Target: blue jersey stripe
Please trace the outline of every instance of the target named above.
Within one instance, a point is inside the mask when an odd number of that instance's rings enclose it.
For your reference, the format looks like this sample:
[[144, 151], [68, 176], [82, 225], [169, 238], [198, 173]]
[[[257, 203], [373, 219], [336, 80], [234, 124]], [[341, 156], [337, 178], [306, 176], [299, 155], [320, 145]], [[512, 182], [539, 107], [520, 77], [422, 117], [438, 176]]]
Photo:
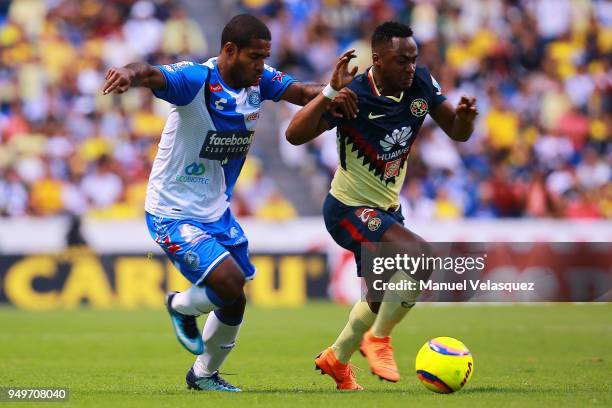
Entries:
[[[220, 79], [220, 76], [215, 68], [206, 80], [205, 89], [205, 97], [206, 107], [214, 123], [215, 127], [218, 131], [247, 130], [245, 125], [244, 116], [240, 113], [236, 112], [236, 100], [228, 93], [224, 90], [217, 91], [214, 97], [211, 88], [211, 84], [216, 85]], [[216, 105], [222, 109], [223, 114], [214, 106]]]
[[226, 194], [228, 198], [228, 201], [230, 201], [232, 196], [234, 187], [245, 161], [245, 158], [238, 159], [230, 160], [226, 164], [222, 166], [224, 173], [226, 184]]

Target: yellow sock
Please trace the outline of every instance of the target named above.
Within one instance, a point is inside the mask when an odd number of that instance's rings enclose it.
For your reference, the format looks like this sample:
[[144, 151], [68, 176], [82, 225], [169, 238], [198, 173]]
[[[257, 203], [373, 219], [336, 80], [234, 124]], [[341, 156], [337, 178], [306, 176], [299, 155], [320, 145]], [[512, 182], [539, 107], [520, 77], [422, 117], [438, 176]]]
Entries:
[[344, 364], [348, 363], [352, 355], [358, 348], [364, 333], [370, 328], [377, 315], [371, 311], [369, 305], [364, 301], [359, 301], [354, 306], [350, 312], [348, 322], [333, 345], [332, 348], [337, 359]]
[[[396, 325], [401, 321], [414, 305], [420, 291], [416, 290], [413, 291], [407, 290], [405, 291], [393, 291], [385, 293], [384, 299], [380, 306], [378, 314], [372, 326], [372, 334], [376, 337], [383, 338], [389, 336]], [[412, 281], [418, 286], [418, 282], [410, 276], [401, 270], [393, 276], [391, 281], [407, 280]]]

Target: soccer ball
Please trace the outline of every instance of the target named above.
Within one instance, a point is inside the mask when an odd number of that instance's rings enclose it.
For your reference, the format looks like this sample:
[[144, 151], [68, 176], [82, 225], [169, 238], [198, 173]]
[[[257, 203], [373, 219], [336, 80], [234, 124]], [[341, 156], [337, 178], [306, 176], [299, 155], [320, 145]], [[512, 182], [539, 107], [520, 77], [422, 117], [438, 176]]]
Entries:
[[437, 337], [429, 341], [422, 346], [417, 355], [415, 367], [417, 375], [425, 387], [432, 391], [439, 393], [450, 393], [458, 391], [468, 382], [474, 371], [474, 365], [472, 355], [466, 346], [459, 340], [449, 337]]

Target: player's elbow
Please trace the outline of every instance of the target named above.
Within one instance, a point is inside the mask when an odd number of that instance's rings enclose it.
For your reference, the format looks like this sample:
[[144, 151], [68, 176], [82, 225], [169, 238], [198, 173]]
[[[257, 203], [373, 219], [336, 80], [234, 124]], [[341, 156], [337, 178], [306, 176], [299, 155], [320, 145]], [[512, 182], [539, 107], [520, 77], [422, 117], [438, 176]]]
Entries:
[[469, 140], [471, 136], [471, 133], [467, 133], [469, 134], [463, 134], [455, 135], [451, 138], [455, 141], [460, 142], [465, 142]]
[[287, 129], [285, 133], [286, 140], [291, 144], [296, 146], [301, 145], [305, 143], [303, 136], [299, 130], [295, 129], [295, 127], [290, 125]]
[[469, 140], [471, 136], [473, 131], [471, 130], [468, 131], [464, 130], [457, 129], [453, 129], [448, 132], [447, 133], [450, 138], [454, 141], [459, 142], [465, 142]]

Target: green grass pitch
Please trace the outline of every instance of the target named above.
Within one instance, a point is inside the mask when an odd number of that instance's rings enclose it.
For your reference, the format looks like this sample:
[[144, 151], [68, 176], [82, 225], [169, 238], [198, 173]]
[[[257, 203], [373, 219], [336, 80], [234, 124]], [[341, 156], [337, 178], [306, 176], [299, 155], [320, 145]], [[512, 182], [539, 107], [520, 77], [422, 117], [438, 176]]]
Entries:
[[[184, 374], [192, 362], [192, 356], [182, 349], [174, 337], [164, 310], [108, 311], [79, 310], [75, 311], [30, 312], [0, 308], [0, 386], [61, 386], [70, 388], [70, 403], [52, 406], [175, 407], [268, 407], [387, 406], [509, 407], [612, 406], [612, 304], [586, 305], [451, 306], [441, 307], [417, 306], [397, 329], [393, 340], [403, 379], [397, 384], [382, 382], [370, 374], [364, 359], [358, 353], [352, 361], [363, 370], [357, 370], [358, 381], [368, 390], [358, 393], [337, 392], [330, 378], [315, 371], [313, 361], [315, 355], [332, 342], [345, 321], [350, 308], [329, 303], [310, 303], [305, 308], [274, 310], [249, 307], [238, 344], [222, 370], [229, 381], [243, 388], [242, 394], [205, 393], [186, 390]], [[427, 339], [443, 335], [457, 337], [471, 349], [475, 362], [474, 375], [464, 390], [452, 395], [439, 395], [426, 390], [416, 379], [413, 363], [417, 350]], [[19, 407], [41, 405], [20, 403]]]

